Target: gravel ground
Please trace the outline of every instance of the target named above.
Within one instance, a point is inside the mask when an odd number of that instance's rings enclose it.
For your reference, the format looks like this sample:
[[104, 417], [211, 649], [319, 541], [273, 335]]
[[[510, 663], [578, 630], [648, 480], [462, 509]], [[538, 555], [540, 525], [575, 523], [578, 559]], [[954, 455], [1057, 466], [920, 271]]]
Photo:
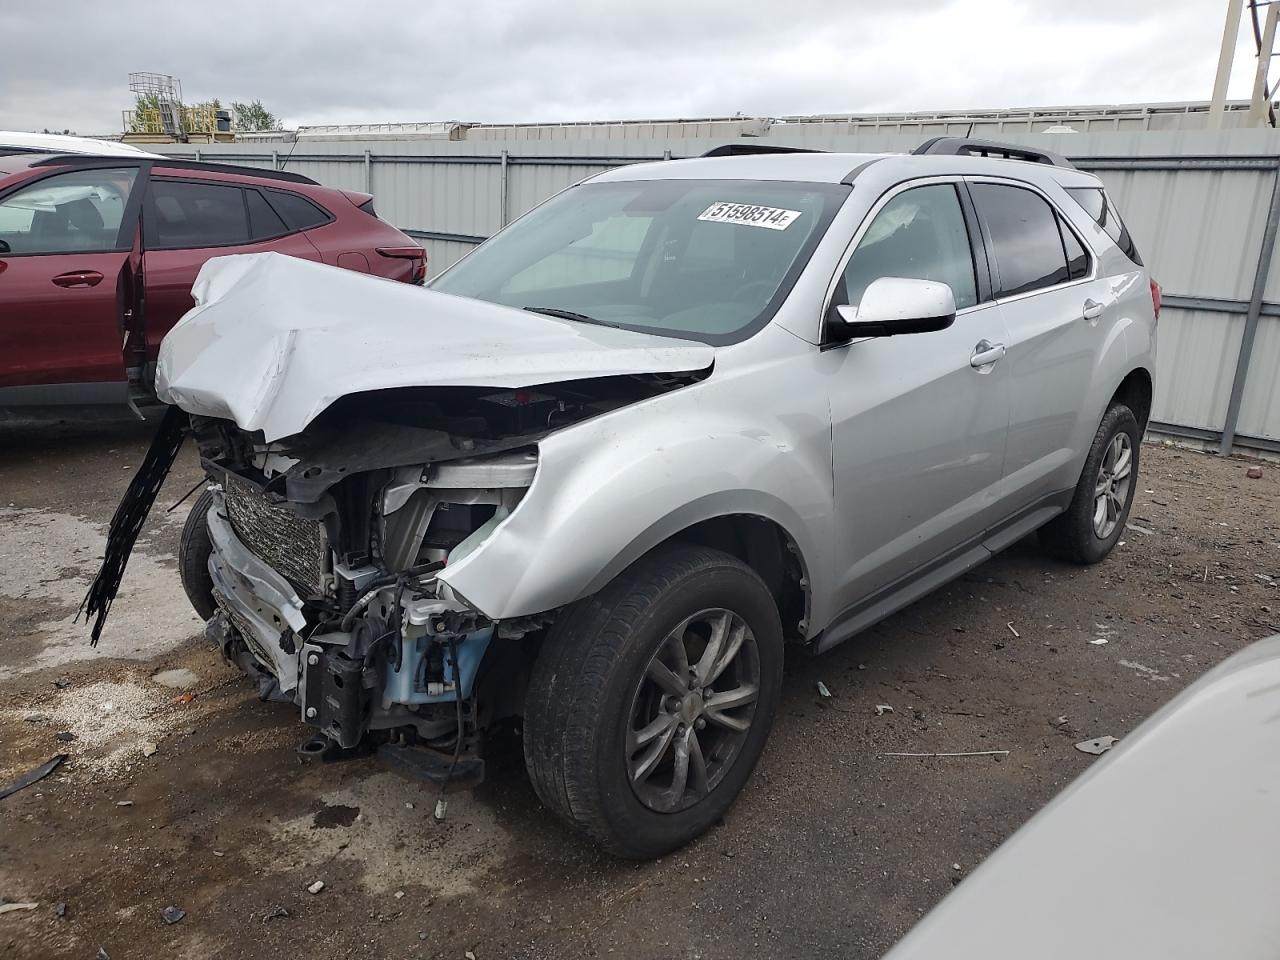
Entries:
[[[486, 785], [451, 796], [446, 825], [433, 823], [434, 789], [396, 778], [371, 761], [303, 766], [293, 752], [304, 731], [289, 707], [265, 704], [206, 646], [182, 595], [172, 557], [186, 506], [152, 518], [99, 648], [91, 649], [74, 617], [112, 511], [148, 441], [147, 429], [134, 423], [0, 430], [0, 785], [62, 752], [68, 760], [43, 782], [0, 801], [0, 899], [39, 906], [0, 914], [0, 953], [20, 958], [109, 958], [368, 957], [607, 957], [878, 956], [1051, 796], [1096, 760], [1073, 749], [1075, 741], [1107, 734], [1122, 737], [1182, 687], [1250, 640], [1280, 632], [1280, 484], [1274, 464], [1248, 480], [1249, 463], [1147, 444], [1132, 527], [1109, 561], [1085, 570], [1046, 560], [1030, 539], [826, 656], [790, 658], [782, 708], [761, 766], [724, 823], [685, 850], [650, 865], [611, 861], [560, 827], [540, 808], [524, 774], [517, 743], [496, 745]], [[199, 479], [188, 448], [161, 497], [167, 507]], [[886, 759], [883, 752], [1010, 751], [1004, 758]], [[171, 926], [161, 916], [171, 904], [186, 914]]]

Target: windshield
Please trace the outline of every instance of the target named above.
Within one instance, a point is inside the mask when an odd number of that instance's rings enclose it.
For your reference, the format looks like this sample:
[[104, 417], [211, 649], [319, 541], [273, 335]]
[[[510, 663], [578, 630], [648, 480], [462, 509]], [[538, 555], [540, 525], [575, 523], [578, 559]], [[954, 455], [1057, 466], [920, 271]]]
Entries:
[[529, 213], [440, 276], [431, 286], [435, 290], [589, 322], [718, 344], [738, 341], [760, 329], [780, 306], [849, 189], [835, 184], [717, 180], [656, 180], [585, 184], [566, 191]]

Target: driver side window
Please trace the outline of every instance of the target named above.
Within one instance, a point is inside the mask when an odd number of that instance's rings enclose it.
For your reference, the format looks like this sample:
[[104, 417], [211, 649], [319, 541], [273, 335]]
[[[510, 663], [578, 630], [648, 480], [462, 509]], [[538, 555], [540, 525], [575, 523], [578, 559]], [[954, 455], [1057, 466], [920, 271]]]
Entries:
[[120, 235], [125, 208], [138, 168], [83, 170], [47, 177], [15, 192], [0, 202], [0, 237], [6, 253], [19, 254], [80, 253], [126, 249], [131, 237]]
[[955, 185], [933, 184], [905, 190], [889, 201], [876, 215], [848, 263], [842, 278], [846, 303], [857, 306], [868, 285], [883, 277], [922, 279], [942, 282], [951, 286], [957, 310], [974, 305], [977, 301], [973, 253]]

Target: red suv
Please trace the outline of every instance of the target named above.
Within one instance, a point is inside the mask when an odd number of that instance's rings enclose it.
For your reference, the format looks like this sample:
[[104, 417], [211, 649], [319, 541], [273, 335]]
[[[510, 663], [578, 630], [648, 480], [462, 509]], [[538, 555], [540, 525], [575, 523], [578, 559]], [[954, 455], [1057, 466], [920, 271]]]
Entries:
[[410, 283], [424, 282], [426, 255], [410, 238], [375, 216], [370, 195], [321, 187], [308, 178], [292, 173], [147, 157], [96, 156], [0, 149], [0, 409], [132, 402], [148, 398], [159, 342], [192, 304], [190, 289], [203, 262], [218, 255], [273, 251]]

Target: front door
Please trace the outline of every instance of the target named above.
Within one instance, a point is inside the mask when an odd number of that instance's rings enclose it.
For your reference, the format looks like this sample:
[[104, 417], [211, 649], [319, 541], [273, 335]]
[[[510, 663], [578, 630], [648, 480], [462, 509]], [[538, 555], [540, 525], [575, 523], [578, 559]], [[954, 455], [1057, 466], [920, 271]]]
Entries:
[[941, 281], [951, 286], [958, 310], [954, 324], [943, 331], [860, 340], [828, 348], [822, 355], [831, 402], [834, 493], [836, 508], [837, 610], [847, 609], [979, 536], [1000, 510], [998, 494], [1010, 413], [1008, 368], [999, 355], [1007, 336], [998, 306], [987, 299], [985, 272], [978, 272], [971, 216], [966, 219], [957, 183], [935, 182], [904, 189], [882, 202], [848, 262], [836, 291], [836, 302], [855, 304], [874, 279], [891, 276]]
[[57, 174], [20, 187], [0, 201], [0, 390], [8, 403], [91, 403], [124, 399], [123, 311], [128, 307], [130, 256], [136, 230], [137, 204], [132, 200], [141, 180], [137, 165], [79, 170]]

